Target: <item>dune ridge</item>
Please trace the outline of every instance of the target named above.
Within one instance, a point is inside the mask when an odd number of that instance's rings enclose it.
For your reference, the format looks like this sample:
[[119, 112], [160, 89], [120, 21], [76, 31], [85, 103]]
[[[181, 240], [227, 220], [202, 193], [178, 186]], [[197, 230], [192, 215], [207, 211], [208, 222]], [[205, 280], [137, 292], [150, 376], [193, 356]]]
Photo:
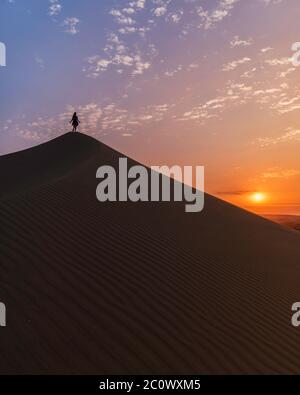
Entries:
[[181, 203], [99, 203], [96, 199], [96, 169], [103, 164], [116, 166], [121, 154], [91, 138], [80, 134], [68, 134], [36, 148], [0, 158], [0, 181], [2, 185], [0, 199], [0, 299], [7, 307], [7, 327], [0, 330], [0, 373], [41, 374], [185, 374], [300, 373], [300, 331], [291, 326], [291, 305], [300, 299], [298, 280], [300, 257], [300, 234], [207, 195], [204, 213], [186, 214]]

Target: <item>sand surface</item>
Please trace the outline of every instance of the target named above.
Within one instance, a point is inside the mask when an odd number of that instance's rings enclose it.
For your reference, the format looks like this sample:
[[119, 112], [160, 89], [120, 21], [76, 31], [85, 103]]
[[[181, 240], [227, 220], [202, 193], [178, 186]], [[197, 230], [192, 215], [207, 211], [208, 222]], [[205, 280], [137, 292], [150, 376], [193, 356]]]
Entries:
[[170, 374], [249, 373], [300, 373], [300, 330], [291, 326], [291, 305], [300, 299], [300, 234], [207, 195], [204, 212], [197, 214], [185, 214], [183, 203], [117, 203], [101, 204], [96, 199], [96, 169], [103, 164], [117, 165], [121, 154], [82, 134], [67, 134], [55, 140], [35, 148], [0, 158], [0, 300], [7, 305], [7, 328], [0, 328], [0, 373], [45, 374]]
[[264, 217], [278, 223], [282, 225], [298, 231], [300, 232], [300, 216], [298, 215], [264, 215]]

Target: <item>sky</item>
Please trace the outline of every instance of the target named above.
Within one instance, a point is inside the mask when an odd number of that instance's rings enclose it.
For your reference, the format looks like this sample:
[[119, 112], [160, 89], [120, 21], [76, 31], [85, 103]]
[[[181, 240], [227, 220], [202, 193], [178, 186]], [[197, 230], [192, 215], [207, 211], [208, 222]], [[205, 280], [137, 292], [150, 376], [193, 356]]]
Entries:
[[204, 165], [206, 174], [206, 191], [225, 200], [260, 213], [300, 214], [300, 68], [292, 63], [292, 44], [300, 41], [300, 0], [0, 0], [0, 41], [6, 45], [6, 67], [0, 67], [0, 156], [43, 143], [70, 130], [69, 120], [76, 109], [81, 120], [80, 131], [90, 135], [147, 165]]

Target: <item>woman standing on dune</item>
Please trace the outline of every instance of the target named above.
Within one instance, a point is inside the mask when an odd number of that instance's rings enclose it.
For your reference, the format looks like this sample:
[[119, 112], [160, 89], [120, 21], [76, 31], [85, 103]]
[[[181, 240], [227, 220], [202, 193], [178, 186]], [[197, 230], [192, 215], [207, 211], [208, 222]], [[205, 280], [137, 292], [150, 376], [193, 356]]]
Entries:
[[79, 127], [80, 122], [79, 120], [76, 112], [74, 112], [73, 116], [70, 122], [72, 124], [73, 128], [72, 132], [76, 132], [77, 130], [78, 125]]

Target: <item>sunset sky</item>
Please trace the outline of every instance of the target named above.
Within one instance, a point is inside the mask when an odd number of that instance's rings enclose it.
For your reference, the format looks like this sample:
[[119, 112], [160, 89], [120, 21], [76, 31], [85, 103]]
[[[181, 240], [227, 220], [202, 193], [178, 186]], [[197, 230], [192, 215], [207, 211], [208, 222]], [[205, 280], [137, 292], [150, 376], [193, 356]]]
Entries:
[[0, 67], [0, 155], [40, 144], [71, 129], [68, 123], [72, 113], [76, 109], [82, 122], [81, 131], [148, 165], [204, 165], [206, 170], [206, 191], [226, 200], [261, 213], [300, 214], [300, 68], [292, 64], [292, 44], [300, 41], [300, 0], [4, 0], [0, 0], [0, 41], [7, 46], [7, 67]]

